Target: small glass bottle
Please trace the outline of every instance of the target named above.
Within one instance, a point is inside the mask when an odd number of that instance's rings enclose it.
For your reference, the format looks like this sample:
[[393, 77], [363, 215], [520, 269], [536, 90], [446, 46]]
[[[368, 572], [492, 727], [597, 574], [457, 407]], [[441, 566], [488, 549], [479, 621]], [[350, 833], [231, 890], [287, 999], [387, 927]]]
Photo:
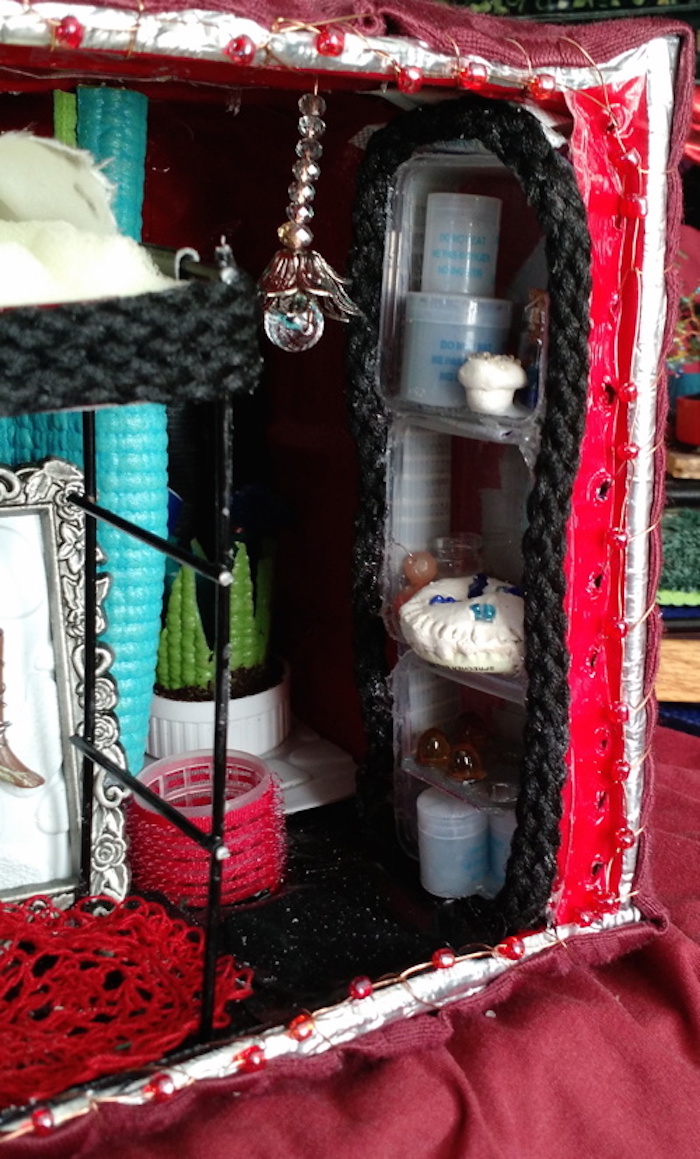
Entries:
[[437, 578], [450, 578], [473, 575], [482, 570], [481, 556], [482, 540], [479, 535], [469, 532], [462, 532], [450, 535], [438, 537], [434, 540], [433, 551], [437, 564]]

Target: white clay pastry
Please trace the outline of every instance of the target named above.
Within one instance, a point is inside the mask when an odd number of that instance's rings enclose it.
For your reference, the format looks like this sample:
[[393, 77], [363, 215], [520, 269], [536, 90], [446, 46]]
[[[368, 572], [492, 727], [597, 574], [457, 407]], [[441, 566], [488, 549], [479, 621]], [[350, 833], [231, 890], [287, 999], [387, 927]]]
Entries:
[[520, 362], [512, 356], [483, 352], [470, 355], [468, 359], [458, 371], [458, 379], [465, 388], [467, 405], [473, 412], [490, 415], [502, 415], [511, 413], [515, 392], [527, 385], [526, 373]]
[[404, 638], [417, 655], [431, 663], [457, 670], [515, 675], [522, 669], [524, 653], [523, 600], [518, 588], [506, 582], [480, 575], [437, 580], [421, 589], [400, 608], [400, 623]]

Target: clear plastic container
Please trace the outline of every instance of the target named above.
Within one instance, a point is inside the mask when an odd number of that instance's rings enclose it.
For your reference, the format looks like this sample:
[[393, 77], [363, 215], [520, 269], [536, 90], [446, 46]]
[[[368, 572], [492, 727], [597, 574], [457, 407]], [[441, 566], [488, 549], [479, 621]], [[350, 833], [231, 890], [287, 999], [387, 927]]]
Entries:
[[492, 812], [489, 816], [489, 849], [490, 869], [492, 884], [495, 889], [500, 889], [504, 883], [507, 863], [510, 853], [512, 838], [517, 824], [514, 807], [500, 812]]
[[[402, 640], [398, 617], [401, 603], [412, 594], [412, 579], [406, 575], [405, 564], [411, 553], [441, 553], [437, 545], [466, 531], [482, 540], [477, 552], [465, 556], [464, 563], [475, 561], [481, 566], [459, 568], [463, 576], [481, 571], [506, 583], [518, 585], [522, 578], [522, 539], [527, 520], [526, 503], [532, 481], [521, 445], [483, 440], [443, 432], [439, 422], [421, 416], [414, 421], [401, 418], [391, 425], [389, 453], [386, 535], [382, 581], [386, 627], [394, 638]], [[437, 559], [438, 574], [446, 575]]]
[[[513, 808], [517, 798], [524, 722], [523, 687], [518, 687], [517, 702], [510, 703], [506, 698], [515, 692], [506, 680], [493, 677], [487, 691], [458, 683], [427, 665], [408, 650], [401, 657], [391, 677], [394, 703], [394, 742], [396, 761], [394, 801], [398, 838], [403, 849], [414, 858], [418, 855], [418, 826], [417, 803], [420, 794], [428, 787], [474, 808], [486, 817], [493, 813], [499, 815]], [[425, 734], [440, 731], [447, 743], [446, 750], [433, 759], [425, 757]], [[475, 775], [464, 773], [460, 754], [470, 745], [477, 755]]]
[[438, 192], [427, 195], [427, 203], [421, 289], [428, 293], [477, 295], [488, 298], [494, 294], [502, 202], [498, 198], [461, 193]]
[[458, 379], [458, 371], [470, 354], [481, 352], [503, 353], [507, 350], [512, 317], [512, 302], [503, 300], [465, 295], [409, 292], [406, 296], [403, 353], [400, 391], [402, 398], [425, 406], [463, 409], [466, 405], [465, 391]]
[[430, 893], [440, 898], [461, 898], [484, 890], [488, 887], [489, 865], [489, 816], [465, 802], [432, 788], [421, 793], [417, 800], [417, 821], [421, 885]]
[[[527, 390], [516, 395], [516, 405], [505, 418], [468, 414], [464, 391], [456, 381], [456, 371], [469, 352], [516, 353], [532, 288], [546, 292], [548, 277], [539, 225], [514, 174], [477, 141], [453, 142], [418, 152], [399, 169], [389, 197], [380, 325], [379, 387], [389, 403], [398, 410], [413, 410], [424, 406], [468, 416], [469, 422], [491, 428], [518, 423], [535, 425], [541, 411], [545, 363], [544, 356], [531, 366]], [[502, 317], [497, 326], [484, 317], [464, 321], [465, 304], [449, 300], [458, 298], [509, 302], [511, 315], [504, 346]], [[492, 211], [489, 222], [483, 214], [460, 226], [455, 207], [501, 207], [499, 241]], [[489, 271], [489, 277], [475, 277], [476, 267]]]

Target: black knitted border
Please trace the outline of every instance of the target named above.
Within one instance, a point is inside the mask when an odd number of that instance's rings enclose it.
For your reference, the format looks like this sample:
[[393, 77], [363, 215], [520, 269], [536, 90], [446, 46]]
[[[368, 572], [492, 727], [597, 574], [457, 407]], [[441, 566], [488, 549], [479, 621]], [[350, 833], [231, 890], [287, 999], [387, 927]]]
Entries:
[[494, 938], [541, 924], [554, 880], [568, 737], [569, 703], [564, 574], [565, 534], [584, 423], [587, 386], [590, 273], [590, 243], [585, 210], [571, 166], [548, 143], [536, 119], [524, 109], [502, 102], [467, 97], [414, 110], [372, 135], [360, 174], [354, 217], [354, 239], [348, 266], [354, 298], [365, 316], [351, 323], [348, 354], [352, 421], [359, 448], [361, 485], [355, 560], [355, 618], [358, 676], [369, 749], [360, 789], [366, 814], [370, 816], [386, 804], [393, 765], [391, 699], [387, 684], [386, 641], [380, 616], [386, 492], [387, 413], [377, 387], [380, 297], [388, 195], [398, 167], [419, 147], [454, 140], [479, 140], [516, 174], [544, 233], [549, 272], [550, 314], [546, 406], [524, 545], [526, 660], [529, 688], [517, 830], [504, 889], [492, 904], [472, 899], [471, 910]]
[[192, 282], [172, 290], [129, 297], [38, 307], [19, 307], [0, 311], [0, 415], [9, 416], [62, 409], [144, 402], [206, 401], [230, 391], [252, 391], [257, 384], [262, 364], [258, 341], [257, 296], [250, 280], [242, 274], [232, 287], [219, 282]]

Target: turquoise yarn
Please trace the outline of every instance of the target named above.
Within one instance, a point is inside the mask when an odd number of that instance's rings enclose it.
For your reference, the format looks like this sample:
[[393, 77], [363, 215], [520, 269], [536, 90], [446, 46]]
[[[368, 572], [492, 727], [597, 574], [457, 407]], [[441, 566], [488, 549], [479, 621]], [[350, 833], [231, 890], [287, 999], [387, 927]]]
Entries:
[[[113, 578], [106, 604], [107, 629], [104, 638], [114, 652], [112, 672], [119, 689], [118, 713], [121, 739], [131, 771], [142, 768], [153, 687], [160, 623], [165, 562], [163, 556], [120, 532], [100, 524], [98, 532], [100, 546], [107, 557], [104, 568]], [[167, 431], [165, 407], [148, 404], [97, 411], [96, 420], [98, 502], [160, 536], [167, 536]], [[80, 88], [79, 92], [78, 145], [91, 151], [97, 160], [106, 163], [106, 171], [118, 188], [113, 207], [121, 233], [140, 238], [146, 134], [147, 99], [140, 94], [122, 90]], [[0, 460], [13, 465], [32, 462], [52, 454], [82, 466], [82, 417], [75, 413], [52, 413], [0, 420]]]
[[137, 241], [141, 239], [145, 162], [147, 142], [147, 98], [139, 92], [120, 89], [83, 87], [77, 88], [77, 139], [79, 147], [90, 152], [96, 160], [102, 162], [105, 174], [115, 186], [112, 208], [121, 233]]
[[[138, 772], [143, 762], [156, 666], [165, 566], [164, 557], [121, 532], [102, 525], [98, 540], [107, 557], [105, 568], [113, 576], [106, 606], [108, 624], [105, 638], [114, 652], [113, 672], [119, 691], [118, 712], [121, 736], [130, 769]], [[167, 537], [167, 422], [165, 408], [158, 404], [99, 410], [96, 417], [97, 474], [99, 502], [160, 536]], [[121, 233], [140, 240], [147, 136], [147, 99], [143, 94], [122, 89], [79, 87], [78, 99], [77, 145], [90, 151], [117, 187], [112, 207]]]

